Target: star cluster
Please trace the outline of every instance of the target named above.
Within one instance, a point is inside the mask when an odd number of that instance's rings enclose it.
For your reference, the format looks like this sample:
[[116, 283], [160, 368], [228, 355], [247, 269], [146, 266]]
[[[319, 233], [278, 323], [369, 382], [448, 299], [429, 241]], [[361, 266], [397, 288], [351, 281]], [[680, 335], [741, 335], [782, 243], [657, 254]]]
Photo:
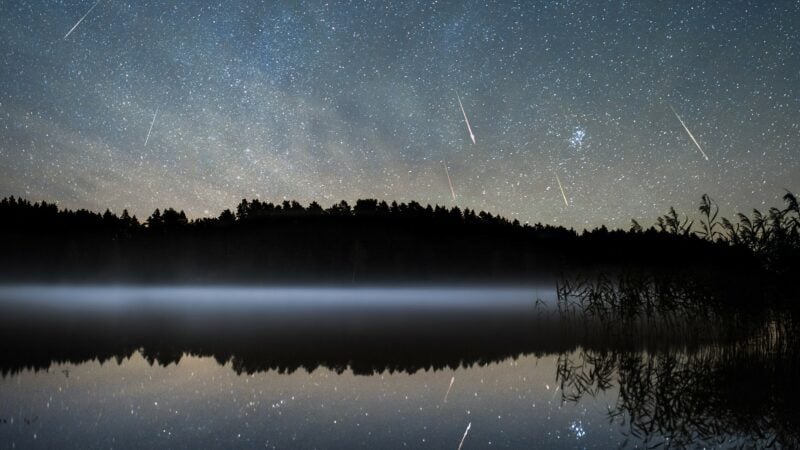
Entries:
[[[244, 198], [314, 200], [326, 206], [341, 199], [372, 198], [470, 207], [530, 222], [556, 223], [575, 227], [626, 226], [632, 217], [645, 223], [672, 207], [691, 212], [704, 192], [719, 202], [724, 216], [753, 207], [778, 205], [785, 189], [800, 192], [800, 166], [797, 146], [800, 130], [800, 1], [711, 1], [639, 2], [615, 1], [362, 1], [234, 2], [65, 0], [2, 2], [0, 12], [0, 194], [57, 201], [62, 207], [123, 210], [146, 216], [156, 207], [175, 206], [193, 217], [215, 215]], [[705, 159], [671, 109], [678, 113], [709, 158]], [[475, 137], [474, 145], [457, 101], [459, 96]], [[446, 161], [456, 197], [453, 202], [444, 167]], [[570, 202], [563, 202], [556, 174]]]

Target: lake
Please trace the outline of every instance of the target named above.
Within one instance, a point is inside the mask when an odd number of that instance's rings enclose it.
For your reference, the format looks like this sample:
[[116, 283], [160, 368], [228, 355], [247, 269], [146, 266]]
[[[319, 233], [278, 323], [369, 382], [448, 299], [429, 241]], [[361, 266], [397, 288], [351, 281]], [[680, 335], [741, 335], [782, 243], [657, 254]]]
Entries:
[[5, 286], [0, 288], [0, 444], [5, 448], [201, 448], [591, 448], [664, 446], [792, 446], [797, 444], [800, 424], [793, 413], [798, 395], [791, 389], [800, 370], [794, 351], [775, 351], [784, 347], [738, 338], [717, 343], [680, 339], [649, 345], [640, 340], [599, 340], [584, 333], [584, 324], [569, 323], [557, 311], [557, 287], [547, 285], [504, 288], [475, 286], [402, 288], [190, 287]]

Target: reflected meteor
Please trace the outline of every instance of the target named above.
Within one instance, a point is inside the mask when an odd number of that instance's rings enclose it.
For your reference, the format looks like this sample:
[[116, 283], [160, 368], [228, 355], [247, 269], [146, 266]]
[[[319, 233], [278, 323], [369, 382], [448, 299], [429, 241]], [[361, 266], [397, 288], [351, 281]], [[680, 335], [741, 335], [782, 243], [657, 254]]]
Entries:
[[443, 401], [445, 404], [447, 401], [447, 399], [452, 388], [454, 382], [455, 376], [451, 377], [450, 383]]
[[560, 388], [560, 386], [556, 386], [555, 390], [554, 391], [553, 395], [551, 399], [551, 403], [554, 400]]
[[703, 150], [700, 145], [691, 132], [682, 119], [678, 114], [674, 108], [670, 104], [670, 108], [685, 130], [692, 141], [701, 153], [704, 158], [708, 161], [709, 159], [705, 152]]
[[471, 427], [471, 421], [467, 426], [463, 436], [460, 443], [458, 447], [458, 450], [461, 450], [466, 437]]

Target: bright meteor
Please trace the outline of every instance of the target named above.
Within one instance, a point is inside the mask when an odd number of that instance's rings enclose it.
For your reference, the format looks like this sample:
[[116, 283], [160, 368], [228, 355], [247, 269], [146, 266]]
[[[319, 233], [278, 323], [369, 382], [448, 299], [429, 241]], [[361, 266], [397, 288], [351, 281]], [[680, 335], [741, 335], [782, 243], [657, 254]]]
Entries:
[[476, 144], [476, 140], [472, 130], [466, 114], [462, 103], [459, 95], [457, 93], [457, 99], [465, 121], [467, 127], [473, 144]]
[[160, 105], [159, 105], [156, 110], [149, 129], [146, 138], [144, 145], [145, 147], [147, 144], [150, 136], [160, 107]]
[[670, 104], [670, 108], [685, 130], [692, 141], [701, 153], [705, 160], [710, 160], [706, 154], [703, 150], [700, 145], [691, 132], [682, 119]]
[[557, 173], [555, 173], [555, 176], [559, 187], [562, 194], [563, 199], [566, 206], [568, 207], [569, 205], [566, 195]]
[[80, 24], [91, 12], [100, 2], [102, 0], [98, 0], [78, 21], [66, 34], [63, 39], [66, 39]]

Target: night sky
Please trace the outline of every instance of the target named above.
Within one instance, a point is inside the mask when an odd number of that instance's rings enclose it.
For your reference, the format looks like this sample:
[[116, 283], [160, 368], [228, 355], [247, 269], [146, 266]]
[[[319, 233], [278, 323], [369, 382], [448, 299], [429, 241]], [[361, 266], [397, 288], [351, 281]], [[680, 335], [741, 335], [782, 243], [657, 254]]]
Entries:
[[[215, 216], [224, 208], [232, 208], [242, 199], [317, 201], [325, 207], [342, 199], [370, 198], [472, 207], [524, 221], [563, 224], [581, 229], [603, 224], [626, 227], [633, 217], [647, 225], [673, 205], [683, 212], [694, 211], [703, 192], [720, 202], [723, 214], [780, 205], [785, 189], [800, 192], [800, 1], [570, 1], [242, 2], [138, 1], [102, 0], [10, 1], [0, 3], [0, 194], [57, 202], [62, 207], [120, 211], [126, 207], [142, 219], [158, 206], [184, 209], [190, 217]], [[476, 138], [473, 145], [464, 113]]]

